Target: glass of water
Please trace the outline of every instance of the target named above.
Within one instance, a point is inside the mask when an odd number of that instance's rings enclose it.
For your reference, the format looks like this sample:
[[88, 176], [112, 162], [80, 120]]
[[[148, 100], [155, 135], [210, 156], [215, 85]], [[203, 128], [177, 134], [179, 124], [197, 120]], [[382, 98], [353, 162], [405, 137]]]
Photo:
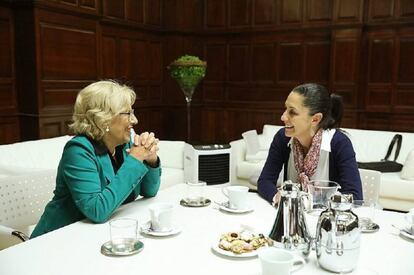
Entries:
[[109, 222], [110, 230], [110, 235], [112, 246], [112, 252], [117, 253], [128, 253], [134, 251], [134, 246], [138, 238], [138, 220], [130, 218], [118, 218], [120, 219], [115, 219]]

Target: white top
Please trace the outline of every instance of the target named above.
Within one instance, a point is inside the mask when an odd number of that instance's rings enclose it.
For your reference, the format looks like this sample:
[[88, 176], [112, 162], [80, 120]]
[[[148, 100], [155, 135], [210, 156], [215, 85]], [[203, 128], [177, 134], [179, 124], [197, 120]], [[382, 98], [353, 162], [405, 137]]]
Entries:
[[[277, 210], [255, 193], [248, 193], [249, 199], [254, 211], [243, 214], [236, 214], [223, 211], [214, 203], [206, 207], [198, 208], [181, 207], [179, 202], [187, 193], [185, 184], [179, 184], [163, 190], [154, 198], [142, 199], [123, 206], [113, 215], [112, 219], [123, 217], [137, 218], [141, 226], [149, 220], [148, 205], [155, 202], [172, 202], [175, 206], [174, 212], [175, 222], [183, 231], [175, 236], [167, 237], [145, 236], [142, 240], [145, 245], [143, 251], [135, 255], [124, 257], [108, 257], [100, 254], [100, 246], [109, 239], [109, 223], [93, 224], [88, 221], [81, 221], [7, 249], [0, 252], [0, 274], [15, 275], [63, 275], [67, 274], [110, 275], [118, 274], [123, 275], [135, 274], [162, 275], [168, 274], [187, 275], [209, 275], [213, 274], [222, 275], [236, 274], [241, 275], [260, 275], [260, 263], [257, 257], [238, 259], [226, 257], [212, 251], [212, 243], [216, 244], [221, 234], [231, 230], [236, 230], [243, 224], [250, 226], [267, 235], [272, 227]], [[401, 238], [391, 224], [401, 224], [404, 220], [402, 213], [378, 211], [376, 219], [381, 228], [377, 233], [362, 234], [359, 262], [357, 269], [353, 274], [361, 273], [367, 269], [374, 269], [381, 275], [414, 275], [414, 242]], [[315, 252], [312, 251], [307, 264], [294, 274], [300, 275], [311, 274], [332, 274], [318, 267]], [[213, 201], [224, 202], [226, 199], [219, 187], [207, 187], [205, 191], [206, 196]]]

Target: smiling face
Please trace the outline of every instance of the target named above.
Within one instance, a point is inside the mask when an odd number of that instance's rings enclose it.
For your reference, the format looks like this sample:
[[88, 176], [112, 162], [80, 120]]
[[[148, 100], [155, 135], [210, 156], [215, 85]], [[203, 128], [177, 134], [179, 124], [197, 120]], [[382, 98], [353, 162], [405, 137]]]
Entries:
[[130, 131], [133, 126], [139, 122], [133, 113], [132, 107], [127, 107], [129, 108], [124, 108], [124, 110], [118, 114], [114, 116], [110, 123], [109, 127], [109, 131], [106, 138], [112, 145], [117, 146], [129, 142], [130, 138]]
[[322, 115], [318, 113], [314, 115], [310, 115], [310, 109], [303, 105], [304, 100], [304, 96], [296, 92], [292, 91], [287, 98], [285, 103], [286, 109], [282, 115], [281, 119], [285, 125], [285, 135], [289, 137], [293, 137], [297, 138], [302, 145], [306, 147], [310, 144], [311, 140], [316, 131]]

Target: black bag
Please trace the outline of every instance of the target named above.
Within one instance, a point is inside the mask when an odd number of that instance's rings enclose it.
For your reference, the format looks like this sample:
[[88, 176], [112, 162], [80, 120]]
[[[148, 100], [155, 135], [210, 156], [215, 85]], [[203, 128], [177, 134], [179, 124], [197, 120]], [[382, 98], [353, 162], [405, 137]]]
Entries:
[[[393, 138], [388, 148], [385, 158], [380, 161], [374, 162], [358, 162], [358, 168], [372, 170], [374, 170], [382, 172], [398, 172], [402, 170], [403, 165], [399, 163], [396, 162], [397, 159], [400, 152], [402, 141], [402, 135], [398, 134], [396, 134]], [[394, 161], [388, 160], [390, 156], [394, 146], [397, 141], [397, 147], [394, 156]]]

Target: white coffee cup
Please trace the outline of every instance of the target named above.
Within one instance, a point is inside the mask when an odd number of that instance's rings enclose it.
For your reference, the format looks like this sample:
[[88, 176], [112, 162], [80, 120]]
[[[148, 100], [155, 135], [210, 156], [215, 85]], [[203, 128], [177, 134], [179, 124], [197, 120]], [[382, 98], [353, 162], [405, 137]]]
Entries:
[[[276, 274], [281, 275], [288, 275], [300, 269], [305, 264], [305, 260], [301, 257], [281, 248], [271, 247], [265, 247], [258, 250], [258, 257], [259, 257], [262, 269], [262, 275], [272, 275]], [[295, 263], [299, 265], [294, 266]]]
[[246, 209], [248, 206], [248, 202], [247, 197], [249, 188], [245, 186], [229, 186], [227, 187], [223, 187], [222, 190], [223, 194], [229, 199], [229, 207], [233, 209]]
[[405, 214], [405, 220], [407, 221], [408, 229], [410, 232], [410, 233], [414, 235], [414, 208], [412, 209], [410, 209], [408, 213]]
[[169, 203], [154, 203], [149, 206], [149, 210], [151, 219], [151, 228], [153, 231], [160, 232], [164, 232], [171, 231], [173, 227], [172, 223], [173, 215], [173, 205]]

